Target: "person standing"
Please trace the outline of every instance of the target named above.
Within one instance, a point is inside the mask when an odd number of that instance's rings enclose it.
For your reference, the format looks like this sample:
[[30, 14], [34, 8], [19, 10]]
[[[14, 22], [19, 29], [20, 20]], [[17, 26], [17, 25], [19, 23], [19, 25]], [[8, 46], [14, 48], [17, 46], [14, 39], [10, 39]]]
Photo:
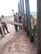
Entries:
[[[5, 28], [7, 32], [7, 33], [11, 33], [8, 31], [8, 28], [6, 24], [7, 23], [2, 22], [2, 27], [5, 34]], [[3, 20], [4, 18], [4, 16], [2, 15]]]
[[4, 36], [4, 34], [2, 26], [2, 21], [1, 23], [2, 18], [0, 16], [0, 33], [3, 38]]
[[[19, 23], [22, 23], [22, 16], [20, 12], [19, 15]], [[20, 29], [23, 27], [20, 25], [19, 28]]]
[[[18, 22], [18, 18], [17, 15], [14, 14], [14, 22]], [[18, 25], [14, 25], [15, 27], [16, 33], [18, 30]]]

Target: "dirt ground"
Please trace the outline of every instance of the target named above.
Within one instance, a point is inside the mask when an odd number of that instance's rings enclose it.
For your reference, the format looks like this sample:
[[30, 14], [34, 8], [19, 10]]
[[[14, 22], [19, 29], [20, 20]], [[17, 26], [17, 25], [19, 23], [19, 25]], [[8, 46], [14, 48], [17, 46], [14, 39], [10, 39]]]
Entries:
[[36, 48], [33, 43], [30, 43], [30, 40], [26, 34], [26, 32], [24, 32], [21, 30], [20, 29], [17, 33], [15, 30], [13, 25], [8, 24], [8, 30], [11, 32], [7, 34], [3, 37], [4, 38], [0, 37], [0, 54], [36, 54]]

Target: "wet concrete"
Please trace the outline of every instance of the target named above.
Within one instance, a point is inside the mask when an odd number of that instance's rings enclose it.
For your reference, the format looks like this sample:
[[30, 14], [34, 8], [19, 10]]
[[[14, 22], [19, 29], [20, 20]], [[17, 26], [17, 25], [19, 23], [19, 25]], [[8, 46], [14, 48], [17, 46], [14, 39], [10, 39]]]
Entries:
[[26, 32], [24, 32], [21, 30], [20, 29], [17, 33], [15, 30], [13, 25], [8, 24], [8, 28], [10, 32], [11, 33], [6, 34], [3, 38], [0, 38], [0, 54], [36, 54], [36, 48], [33, 43], [30, 43], [30, 40], [26, 34]]

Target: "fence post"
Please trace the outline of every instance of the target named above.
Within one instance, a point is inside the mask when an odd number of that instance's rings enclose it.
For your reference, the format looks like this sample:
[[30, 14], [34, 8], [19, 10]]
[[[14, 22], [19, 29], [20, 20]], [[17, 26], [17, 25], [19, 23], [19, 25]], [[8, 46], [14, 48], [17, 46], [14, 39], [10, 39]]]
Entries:
[[[27, 26], [28, 27], [29, 27], [29, 31], [30, 41], [33, 42], [32, 30], [31, 24], [31, 20], [30, 11], [29, 0], [25, 0], [26, 8], [26, 14]], [[27, 29], [28, 29], [28, 28], [27, 28]]]
[[37, 54], [41, 54], [41, 0], [37, 0], [37, 24], [38, 28], [37, 26], [37, 33], [38, 31], [37, 36]]

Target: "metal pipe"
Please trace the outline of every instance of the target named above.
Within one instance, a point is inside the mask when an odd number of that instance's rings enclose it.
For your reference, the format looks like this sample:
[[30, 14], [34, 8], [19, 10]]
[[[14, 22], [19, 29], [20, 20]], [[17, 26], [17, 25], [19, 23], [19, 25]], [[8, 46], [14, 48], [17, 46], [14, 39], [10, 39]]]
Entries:
[[29, 31], [30, 41], [33, 42], [33, 37], [32, 32], [31, 21], [30, 11], [29, 0], [25, 0], [26, 8], [26, 15], [27, 23], [27, 27], [29, 27]]
[[37, 36], [37, 54], [41, 54], [41, 0], [37, 0], [37, 33], [38, 31]]

